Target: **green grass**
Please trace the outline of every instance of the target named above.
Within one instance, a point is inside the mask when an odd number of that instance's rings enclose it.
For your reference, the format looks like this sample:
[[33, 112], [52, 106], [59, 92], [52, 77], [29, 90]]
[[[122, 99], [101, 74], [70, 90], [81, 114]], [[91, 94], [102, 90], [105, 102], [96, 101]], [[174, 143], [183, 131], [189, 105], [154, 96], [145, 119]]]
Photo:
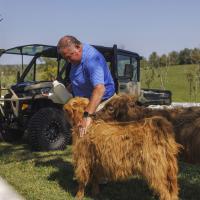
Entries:
[[[25, 144], [14, 144], [14, 145], [1, 142], [0, 145], [0, 176], [7, 180], [18, 192], [28, 200], [67, 200], [73, 199], [76, 191], [77, 183], [73, 179], [73, 167], [71, 161], [71, 147], [64, 151], [38, 152], [31, 152]], [[127, 181], [123, 182], [110, 183], [101, 187], [101, 193], [98, 197], [98, 199], [107, 200], [153, 200], [158, 199], [153, 194], [144, 180], [136, 176], [137, 177], [131, 178]], [[180, 199], [187, 200], [196, 200], [200, 199], [200, 170], [199, 166], [194, 166], [181, 162], [179, 163], [180, 167], [179, 182], [181, 190], [180, 191]], [[87, 187], [86, 196], [85, 200], [91, 200], [90, 187]]]
[[[178, 65], [176, 66], [170, 66], [168, 69], [168, 71], [165, 85], [165, 89], [172, 91], [172, 95], [173, 101], [184, 102], [189, 102], [191, 101], [196, 102], [194, 101], [200, 102], [200, 85], [198, 85], [197, 99], [195, 99], [195, 96], [193, 92], [193, 94], [191, 99], [190, 100], [189, 89], [189, 81], [188, 83], [186, 74], [190, 71], [193, 75], [197, 75], [198, 65]], [[160, 79], [157, 77], [155, 77], [155, 79], [150, 86], [150, 88], [156, 88], [160, 89], [161, 88]], [[144, 72], [141, 68], [141, 84], [143, 88], [147, 87], [145, 84], [145, 79]], [[156, 70], [156, 75], [158, 72], [158, 70]]]

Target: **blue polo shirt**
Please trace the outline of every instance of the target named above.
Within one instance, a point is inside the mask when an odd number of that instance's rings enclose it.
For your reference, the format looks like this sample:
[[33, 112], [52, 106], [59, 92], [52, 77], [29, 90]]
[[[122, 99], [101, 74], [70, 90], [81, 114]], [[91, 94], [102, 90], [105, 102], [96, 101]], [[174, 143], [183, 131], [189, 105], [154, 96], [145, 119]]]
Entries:
[[83, 44], [82, 58], [80, 64], [72, 64], [72, 66], [70, 72], [70, 77], [72, 88], [75, 97], [76, 96], [91, 98], [92, 92], [95, 86], [99, 84], [104, 84], [105, 88], [105, 90], [102, 100], [107, 99], [111, 97], [115, 92], [115, 88], [113, 79], [104, 57], [102, 54], [93, 47], [87, 44]]

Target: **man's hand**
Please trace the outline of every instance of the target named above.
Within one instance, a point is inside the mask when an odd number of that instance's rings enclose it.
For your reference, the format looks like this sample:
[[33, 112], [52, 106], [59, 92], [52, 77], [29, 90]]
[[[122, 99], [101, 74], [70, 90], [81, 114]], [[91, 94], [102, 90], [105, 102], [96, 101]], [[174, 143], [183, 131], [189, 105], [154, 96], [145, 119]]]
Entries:
[[79, 123], [79, 125], [78, 123], [80, 137], [83, 137], [84, 135], [85, 133], [86, 135], [87, 129], [91, 123], [92, 122], [92, 118], [90, 117], [83, 117], [81, 121]]

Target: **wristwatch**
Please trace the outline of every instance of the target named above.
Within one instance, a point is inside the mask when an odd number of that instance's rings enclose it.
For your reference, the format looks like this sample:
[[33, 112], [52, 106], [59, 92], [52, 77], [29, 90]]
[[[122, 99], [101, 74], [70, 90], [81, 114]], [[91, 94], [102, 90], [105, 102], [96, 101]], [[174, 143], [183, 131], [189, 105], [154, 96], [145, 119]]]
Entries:
[[93, 115], [91, 114], [86, 111], [83, 113], [83, 118], [91, 117]]

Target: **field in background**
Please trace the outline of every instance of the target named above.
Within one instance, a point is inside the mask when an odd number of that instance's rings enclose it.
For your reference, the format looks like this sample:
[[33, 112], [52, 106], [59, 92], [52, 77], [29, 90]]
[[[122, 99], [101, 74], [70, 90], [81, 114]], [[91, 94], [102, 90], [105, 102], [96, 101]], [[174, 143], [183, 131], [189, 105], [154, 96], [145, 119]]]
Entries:
[[[197, 85], [198, 90], [197, 93], [197, 97], [195, 100], [194, 91], [190, 100], [190, 95], [189, 83], [187, 79], [187, 74], [190, 73], [197, 75], [195, 72], [198, 70], [198, 66], [196, 65], [178, 65], [176, 66], [170, 66], [168, 69], [168, 71], [166, 79], [165, 89], [172, 91], [172, 101], [183, 102], [200, 102], [200, 85]], [[150, 86], [150, 88], [161, 88], [160, 78], [159, 77], [155, 77], [155, 79]], [[147, 87], [145, 84], [145, 79], [144, 70], [141, 69], [141, 86], [145, 88]], [[193, 81], [193, 85], [194, 87], [194, 83]]]
[[[23, 196], [28, 200], [66, 200], [74, 199], [75, 191], [76, 193], [77, 184], [73, 177], [73, 168], [71, 160], [71, 145], [66, 151], [36, 152], [32, 152], [29, 150], [27, 145], [21, 144], [17, 144], [13, 145], [1, 142], [0, 143], [0, 176], [5, 179]], [[105, 200], [128, 200], [132, 199], [137, 200], [154, 200], [159, 199], [153, 195], [153, 194], [144, 180], [137, 176], [127, 181], [122, 182], [110, 183], [101, 186], [101, 193], [98, 197], [98, 199]], [[180, 170], [178, 181], [180, 186], [180, 199], [185, 200], [196, 200], [200, 199], [200, 170], [199, 166], [194, 166], [183, 162], [179, 162]], [[87, 187], [86, 196], [85, 200], [92, 200], [90, 191], [90, 187]]]
[[[190, 85], [187, 78], [187, 74], [189, 73], [193, 74], [193, 78], [197, 78], [198, 73], [196, 73], [199, 67], [198, 65], [178, 65], [176, 66], [172, 66], [168, 67], [168, 71], [166, 76], [166, 80], [164, 84], [166, 90], [168, 90], [172, 91], [172, 95], [173, 101], [182, 102], [200, 102], [200, 74], [199, 77], [198, 83], [192, 82], [192, 94], [190, 99]], [[10, 73], [5, 76], [1, 71], [0, 75], [1, 75], [0, 81], [3, 87], [6, 87], [11, 85], [12, 84], [16, 83], [16, 75], [17, 71], [14, 73]], [[156, 69], [155, 72], [156, 75], [155, 78], [150, 85], [150, 88], [154, 88], [161, 89], [161, 86], [160, 79], [158, 76], [158, 69]], [[145, 77], [145, 73], [146, 73], [142, 68], [141, 71], [141, 85], [143, 88], [147, 88], [147, 86], [145, 83], [146, 78]], [[42, 80], [47, 80], [49, 79], [45, 76], [49, 76], [49, 72], [54, 73], [55, 69], [51, 69], [50, 71], [46, 71], [40, 74], [40, 77], [43, 77]], [[196, 92], [196, 96], [195, 98], [194, 85], [197, 89]], [[52, 68], [50, 64], [49, 68]]]

